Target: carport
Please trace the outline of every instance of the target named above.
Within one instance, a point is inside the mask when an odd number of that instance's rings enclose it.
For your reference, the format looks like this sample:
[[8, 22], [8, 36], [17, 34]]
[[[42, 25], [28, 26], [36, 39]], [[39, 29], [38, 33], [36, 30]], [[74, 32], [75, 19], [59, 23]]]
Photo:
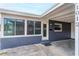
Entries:
[[68, 4], [64, 4], [52, 11], [43, 17], [43, 20], [46, 24], [47, 22], [48, 28], [48, 35], [47, 33], [48, 37], [46, 37], [50, 40], [48, 41], [55, 43], [53, 42], [57, 42], [54, 44], [57, 44], [57, 48], [58, 46], [61, 47], [63, 46], [61, 45], [65, 46], [63, 48], [67, 49], [65, 47], [67, 46], [68, 47], [73, 51], [75, 52], [75, 4], [70, 4], [66, 3]]
[[[68, 4], [68, 3], [67, 4], [64, 4], [49, 13], [50, 13], [44, 16], [43, 18], [43, 22], [46, 22], [48, 24], [48, 34], [47, 34], [49, 40], [52, 40], [52, 41], [58, 41], [58, 40], [66, 40], [66, 39], [71, 39], [72, 40], [72, 39], [75, 39], [75, 20], [74, 20], [75, 19], [75, 5], [74, 4]], [[44, 20], [45, 20], [45, 21]], [[46, 21], [47, 20], [47, 21]]]

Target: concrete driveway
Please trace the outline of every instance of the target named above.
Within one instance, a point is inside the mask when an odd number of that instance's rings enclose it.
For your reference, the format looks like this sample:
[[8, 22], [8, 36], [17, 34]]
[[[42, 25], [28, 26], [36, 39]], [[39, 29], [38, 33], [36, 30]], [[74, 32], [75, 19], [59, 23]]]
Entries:
[[21, 46], [13, 48], [6, 49], [2, 50], [0, 50], [0, 55], [3, 56], [74, 56], [75, 54], [75, 49], [74, 40], [63, 40], [59, 41], [53, 42], [51, 44], [53, 45], [49, 46], [45, 46], [42, 44], [35, 44], [31, 45]]

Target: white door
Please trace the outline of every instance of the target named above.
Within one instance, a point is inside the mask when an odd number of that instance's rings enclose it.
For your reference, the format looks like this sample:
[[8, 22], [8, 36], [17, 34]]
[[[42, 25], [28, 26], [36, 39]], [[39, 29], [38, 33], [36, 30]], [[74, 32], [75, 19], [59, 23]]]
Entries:
[[48, 40], [47, 35], [47, 25], [48, 24], [44, 23], [41, 25], [43, 26], [42, 29], [42, 40]]

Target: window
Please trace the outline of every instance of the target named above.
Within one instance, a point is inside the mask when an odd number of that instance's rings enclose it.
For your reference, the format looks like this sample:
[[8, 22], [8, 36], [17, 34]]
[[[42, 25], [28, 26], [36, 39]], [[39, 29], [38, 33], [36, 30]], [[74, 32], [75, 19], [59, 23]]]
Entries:
[[24, 20], [18, 20], [17, 22], [15, 18], [15, 20], [13, 19], [4, 18], [4, 34], [5, 36], [16, 35], [24, 35]]
[[41, 34], [41, 22], [39, 21], [29, 21], [28, 19], [27, 24], [27, 35], [30, 35]]
[[17, 21], [16, 22], [16, 35], [23, 35], [25, 30], [24, 29], [24, 24], [25, 26], [24, 20], [19, 20]]
[[34, 34], [34, 21], [27, 21], [27, 34], [30, 35]]
[[[4, 34], [5, 36], [18, 35], [24, 35], [25, 33], [25, 21], [23, 20], [18, 19], [14, 19], [4, 18]], [[27, 35], [32, 35], [41, 34], [41, 22], [39, 21], [29, 21], [28, 19], [27, 24]]]
[[43, 24], [43, 36], [46, 37], [47, 32], [46, 28], [47, 28], [46, 24]]
[[58, 23], [55, 23], [54, 26], [54, 32], [62, 32], [62, 24]]
[[37, 21], [35, 23], [35, 34], [41, 34], [41, 22]]
[[14, 35], [15, 27], [15, 22], [10, 19], [5, 18], [4, 21], [4, 35], [8, 36], [9, 35]]

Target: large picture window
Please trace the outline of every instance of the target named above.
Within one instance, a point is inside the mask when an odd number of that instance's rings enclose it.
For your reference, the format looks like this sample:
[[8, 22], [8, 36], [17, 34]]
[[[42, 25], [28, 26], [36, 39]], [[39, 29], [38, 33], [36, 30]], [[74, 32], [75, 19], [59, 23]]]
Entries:
[[4, 35], [8, 35], [6, 36], [10, 35], [14, 35], [15, 33], [14, 34], [15, 28], [15, 22], [10, 19], [5, 18], [4, 21]]
[[24, 24], [25, 26], [24, 21], [25, 20], [19, 20], [17, 21], [16, 22], [16, 35], [24, 35], [24, 30], [25, 32], [24, 28]]
[[30, 35], [34, 34], [34, 21], [27, 21], [27, 35]]
[[28, 20], [27, 23], [27, 35], [30, 35], [41, 34], [41, 22], [39, 21], [32, 21]]
[[35, 23], [35, 34], [41, 34], [41, 22], [37, 21]]
[[4, 18], [4, 34], [5, 36], [16, 35], [24, 35], [24, 20], [20, 20], [16, 21], [16, 19], [12, 19]]
[[[4, 18], [4, 34], [5, 36], [18, 35], [24, 35], [25, 33], [25, 21], [20, 19], [14, 19], [8, 18]], [[28, 20], [27, 23], [27, 35], [32, 35], [41, 34], [41, 22], [39, 21], [32, 21]]]

